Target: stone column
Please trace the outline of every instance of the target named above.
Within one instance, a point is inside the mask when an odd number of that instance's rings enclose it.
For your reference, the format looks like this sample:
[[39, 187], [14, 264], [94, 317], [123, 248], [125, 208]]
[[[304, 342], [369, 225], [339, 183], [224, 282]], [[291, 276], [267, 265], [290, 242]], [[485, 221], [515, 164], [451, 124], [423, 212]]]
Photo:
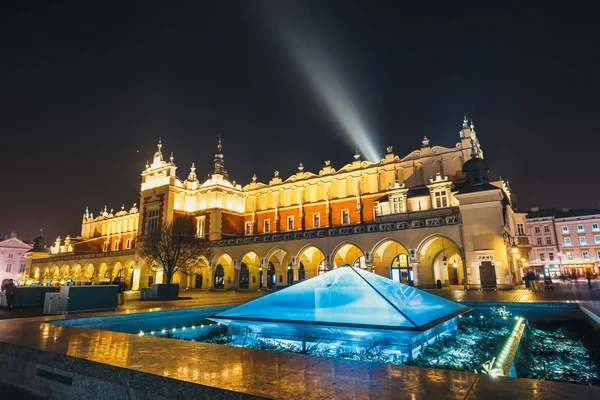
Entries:
[[191, 290], [192, 274], [192, 273], [190, 270], [187, 275], [187, 285], [186, 290]]
[[263, 266], [261, 273], [263, 281], [263, 285], [262, 289], [264, 290], [268, 289], [268, 268], [264, 267]]
[[420, 264], [418, 262], [415, 262], [411, 263], [413, 275], [413, 284], [414, 286], [418, 286], [419, 284], [419, 268]]
[[214, 283], [213, 268], [217, 268], [216, 267], [209, 265], [208, 271], [209, 285], [209, 290], [214, 290]]
[[133, 273], [132, 271], [133, 277], [133, 282], [131, 290], [135, 291], [139, 291], [141, 289], [140, 288], [141, 268], [134, 268]]

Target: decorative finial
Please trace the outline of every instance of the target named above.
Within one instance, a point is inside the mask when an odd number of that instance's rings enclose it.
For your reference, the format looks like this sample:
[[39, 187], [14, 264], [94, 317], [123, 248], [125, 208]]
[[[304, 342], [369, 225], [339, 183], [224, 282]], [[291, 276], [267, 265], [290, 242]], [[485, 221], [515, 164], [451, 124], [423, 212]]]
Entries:
[[422, 140], [422, 146], [425, 147], [429, 146], [430, 141], [429, 140], [425, 135]]
[[148, 160], [146, 162], [146, 168], [147, 170], [150, 166]]
[[466, 113], [464, 115], [463, 124], [463, 128], [467, 128], [468, 126], [468, 121]]
[[257, 175], [255, 174], [253, 174], [252, 178], [252, 182], [256, 182], [257, 180]]
[[157, 145], [158, 151], [159, 152], [161, 152], [162, 146], [162, 142], [160, 137]]
[[104, 212], [105, 213], [107, 213], [107, 206], [105, 203]]
[[325, 160], [325, 166], [328, 167], [331, 165], [331, 161], [329, 160]]
[[121, 209], [122, 210], [126, 209], [125, 208], [124, 204], [122, 204]]
[[475, 129], [475, 126], [473, 120], [471, 120], [470, 128], [474, 133]]
[[85, 214], [86, 218], [89, 218], [89, 210], [87, 205], [85, 209]]
[[478, 154], [476, 150], [475, 143], [472, 137], [471, 139], [471, 148], [472, 146], [471, 157], [473, 158], [477, 158], [478, 156]]
[[354, 155], [353, 158], [356, 160], [360, 160], [361, 156], [358, 150], [357, 150]]
[[174, 156], [173, 152], [171, 152], [170, 157], [170, 162], [173, 163], [174, 163]]
[[193, 162], [190, 168], [190, 173], [188, 176], [188, 181], [195, 181], [197, 180], [197, 176], [195, 172], [195, 170], [196, 172], [195, 163]]
[[301, 172], [304, 170], [304, 166], [303, 165], [301, 161], [298, 167], [298, 171]]
[[221, 135], [217, 135], [218, 139], [217, 152], [214, 157], [213, 162], [213, 168], [211, 168], [210, 173], [211, 175], [218, 174], [223, 175], [226, 179], [228, 176], [227, 171], [224, 166], [224, 156], [221, 151], [222, 151], [222, 146]]
[[274, 178], [278, 178], [279, 176], [279, 171], [275, 170], [277, 171], [274, 171]]
[[389, 145], [391, 146], [387, 146], [386, 149], [387, 153], [390, 154], [393, 152], [393, 146]]

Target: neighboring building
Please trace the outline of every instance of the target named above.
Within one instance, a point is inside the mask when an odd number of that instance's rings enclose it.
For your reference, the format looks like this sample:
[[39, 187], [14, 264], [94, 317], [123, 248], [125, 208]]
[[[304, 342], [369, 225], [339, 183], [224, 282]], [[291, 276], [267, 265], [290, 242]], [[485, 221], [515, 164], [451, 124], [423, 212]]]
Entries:
[[528, 257], [529, 268], [533, 269], [537, 274], [542, 275], [559, 276], [561, 273], [560, 259], [554, 222], [556, 214], [556, 209], [546, 209], [532, 208], [530, 213], [527, 214], [527, 230], [531, 243], [531, 248]]
[[521, 282], [525, 271], [529, 269], [530, 265], [527, 257], [530, 253], [533, 245], [529, 233], [529, 227], [527, 219], [527, 213], [514, 213], [514, 227], [510, 230], [516, 233], [515, 237], [516, 241], [513, 244], [512, 252], [514, 265], [517, 267], [517, 280]]
[[563, 209], [556, 212], [555, 220], [555, 230], [556, 234], [559, 239], [559, 246], [561, 254], [561, 263], [563, 272], [572, 276], [585, 277], [588, 270], [593, 274], [599, 273], [600, 259], [600, 209]]
[[337, 170], [327, 161], [318, 173], [307, 172], [301, 163], [295, 174], [283, 180], [276, 171], [268, 183], [261, 183], [256, 176], [244, 187], [229, 179], [220, 139], [208, 180], [198, 181], [194, 163], [186, 180], [178, 179], [172, 154], [168, 161], [163, 157], [161, 144], [141, 175], [140, 207], [112, 215], [105, 210], [96, 219], [86, 211], [83, 221], [81, 237], [56, 242], [48, 259], [34, 260], [33, 264], [42, 274], [66, 282], [83, 273], [89, 283], [102, 282], [124, 271], [133, 288], [137, 289], [162, 280], [160, 273], [136, 258], [134, 250], [127, 250], [126, 239], [133, 249], [136, 234], [145, 235], [183, 215], [195, 217], [197, 236], [210, 240], [214, 253], [210, 260], [199, 260], [189, 275], [179, 274], [173, 280], [187, 287], [219, 289], [257, 288], [291, 284], [345, 264], [353, 264], [390, 278], [422, 287], [461, 285], [468, 288], [491, 287], [512, 287], [521, 277], [511, 249], [518, 240], [510, 190], [504, 181], [489, 182], [488, 170], [474, 127], [465, 119], [456, 144], [452, 147], [431, 146], [427, 137], [422, 140], [421, 147], [402, 158], [394, 154], [391, 145], [379, 163], [363, 161], [357, 152], [350, 163]]
[[96, 217], [86, 209], [82, 219], [82, 225], [81, 236], [72, 239], [68, 234], [63, 241], [59, 236], [50, 248], [50, 257], [41, 259], [37, 257], [32, 262], [32, 268], [29, 275], [31, 283], [43, 285], [63, 285], [71, 282], [76, 285], [85, 285], [111, 282], [116, 277], [123, 277], [131, 286], [131, 277], [136, 260], [135, 246], [136, 242], [138, 225], [138, 212], [135, 202], [130, 210], [126, 211], [123, 204], [121, 210], [115, 213], [112, 209], [108, 212], [106, 206]]
[[8, 279], [12, 279], [17, 284], [22, 281], [25, 274], [25, 269], [26, 265], [25, 260], [25, 253], [29, 251], [33, 246], [30, 244], [25, 242], [18, 238], [16, 232], [12, 232], [9, 238], [0, 241], [0, 282], [3, 282]]
[[552, 276], [567, 275], [582, 277], [589, 271], [596, 274], [600, 272], [600, 209], [546, 209], [532, 208], [531, 212], [527, 214], [527, 225], [532, 247], [528, 260], [531, 266], [540, 274], [544, 273]]

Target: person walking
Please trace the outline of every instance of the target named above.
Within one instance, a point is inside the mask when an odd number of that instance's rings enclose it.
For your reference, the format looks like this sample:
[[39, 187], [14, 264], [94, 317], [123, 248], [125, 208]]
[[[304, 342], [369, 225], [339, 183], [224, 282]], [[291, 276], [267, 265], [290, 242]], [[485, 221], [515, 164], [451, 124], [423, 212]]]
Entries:
[[588, 283], [588, 287], [591, 288], [592, 288], [591, 282], [592, 276], [592, 274], [590, 270], [589, 269], [586, 273], [586, 278]]
[[124, 300], [125, 284], [121, 278], [118, 277], [114, 279], [113, 284], [118, 286], [118, 304], [120, 305], [124, 305]]
[[5, 295], [6, 297], [7, 307], [8, 309], [12, 308], [13, 300], [15, 296], [16, 292], [16, 287], [13, 281], [13, 279], [10, 279], [8, 283], [4, 286]]

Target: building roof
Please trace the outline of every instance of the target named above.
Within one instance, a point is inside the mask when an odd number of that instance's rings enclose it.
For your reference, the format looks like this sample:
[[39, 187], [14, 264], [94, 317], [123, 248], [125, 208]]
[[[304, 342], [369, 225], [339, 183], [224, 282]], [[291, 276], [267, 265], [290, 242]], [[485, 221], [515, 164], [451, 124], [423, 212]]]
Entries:
[[526, 219], [551, 217], [558, 218], [563, 218], [582, 217], [590, 215], [600, 215], [600, 208], [565, 208], [558, 210], [555, 208], [545, 208], [539, 209], [535, 208], [535, 211], [528, 212]]
[[551, 217], [555, 216], [556, 210], [555, 208], [550, 208], [546, 209], [536, 209], [536, 211], [532, 211], [528, 213], [527, 212], [526, 219], [528, 219], [550, 217]]
[[556, 214], [556, 218], [564, 218], [584, 216], [593, 215], [600, 215], [600, 209], [596, 208], [579, 208], [577, 209], [567, 209], [557, 210]]
[[419, 187], [411, 189], [408, 190], [407, 194], [407, 198], [418, 197], [426, 196], [430, 196], [430, 191], [428, 187], [424, 186], [425, 187]]

